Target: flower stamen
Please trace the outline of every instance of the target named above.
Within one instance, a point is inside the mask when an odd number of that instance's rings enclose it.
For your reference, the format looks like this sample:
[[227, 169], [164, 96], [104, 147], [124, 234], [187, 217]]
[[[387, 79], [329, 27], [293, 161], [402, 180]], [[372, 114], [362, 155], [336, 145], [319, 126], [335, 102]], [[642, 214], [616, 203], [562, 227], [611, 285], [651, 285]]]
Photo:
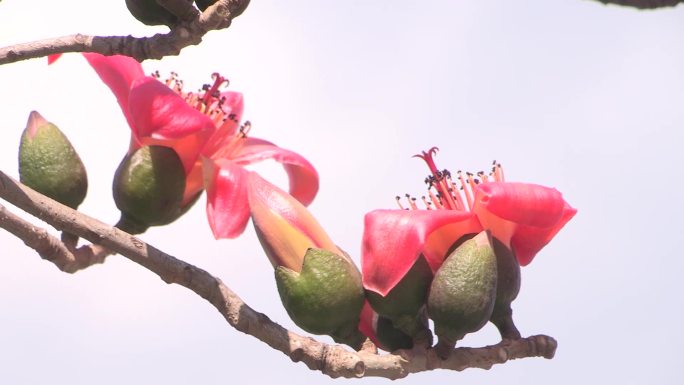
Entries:
[[399, 196], [397, 196], [395, 197], [397, 204], [401, 210], [407, 210], [406, 207], [405, 209], [401, 203], [401, 197]]
[[[451, 172], [446, 169], [439, 171], [434, 160], [434, 155], [438, 152], [438, 147], [434, 147], [413, 156], [423, 159], [429, 167], [431, 173], [424, 180], [428, 187], [428, 195], [421, 197], [426, 210], [447, 209], [465, 211], [471, 211], [474, 206], [474, 197], [478, 183], [499, 182], [504, 181], [502, 165], [493, 160], [491, 172], [488, 174], [481, 170], [475, 174], [468, 172], [458, 171], [453, 179]], [[401, 209], [417, 209], [416, 199], [407, 194], [406, 198], [409, 204], [409, 208], [405, 208], [400, 202], [400, 197], [395, 198]]]
[[221, 95], [220, 88], [229, 86], [229, 80], [217, 73], [213, 73], [211, 77], [214, 83], [210, 84], [204, 84], [198, 92], [183, 92], [184, 84], [176, 72], [171, 72], [168, 78], [164, 81], [160, 80], [161, 76], [158, 70], [151, 75], [161, 81], [177, 94], [183, 98], [189, 105], [207, 116], [219, 127], [229, 118], [232, 123], [236, 121], [235, 115], [224, 108], [225, 98]]
[[232, 158], [235, 153], [243, 146], [248, 133], [251, 129], [251, 122], [245, 120], [245, 123], [241, 126], [236, 134], [229, 138], [221, 145], [219, 150], [216, 151], [212, 157], [213, 159], [222, 158]]

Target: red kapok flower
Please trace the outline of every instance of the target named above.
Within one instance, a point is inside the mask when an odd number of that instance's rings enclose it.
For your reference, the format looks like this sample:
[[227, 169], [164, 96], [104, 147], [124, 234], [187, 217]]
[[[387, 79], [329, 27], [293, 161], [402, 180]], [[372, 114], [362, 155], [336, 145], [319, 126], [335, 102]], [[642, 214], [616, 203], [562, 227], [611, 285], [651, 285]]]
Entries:
[[521, 265], [528, 265], [534, 257], [575, 214], [576, 210], [564, 201], [561, 194], [555, 189], [534, 184], [504, 182], [504, 176], [500, 165], [495, 163], [489, 175], [481, 172], [476, 175], [459, 171], [455, 177], [447, 170], [439, 171], [432, 159], [438, 148], [433, 148], [417, 156], [425, 160], [432, 172], [425, 180], [429, 187], [427, 197], [421, 197], [426, 209], [419, 209], [415, 198], [407, 197], [409, 206], [406, 210], [396, 198], [402, 210], [376, 210], [366, 214], [362, 251], [362, 270], [365, 288], [384, 296], [402, 279], [420, 256], [424, 255], [434, 273], [438, 269], [451, 246], [464, 235], [477, 233], [483, 230], [490, 230], [492, 235], [512, 250]]
[[[213, 83], [203, 87], [202, 91], [196, 93], [183, 91], [183, 83], [174, 75], [164, 82], [159, 81], [157, 76], [145, 76], [140, 63], [127, 56], [106, 56], [86, 52], [85, 57], [106, 85], [112, 90], [130, 126], [132, 135], [129, 153], [144, 145], [160, 145], [173, 148], [182, 160], [187, 176], [183, 205], [190, 204], [205, 186], [208, 190], [207, 213], [210, 225], [216, 238], [231, 238], [239, 236], [243, 232], [249, 217], [249, 209], [246, 191], [246, 176], [244, 166], [266, 159], [271, 159], [283, 164], [289, 178], [291, 194], [305, 205], [311, 203], [318, 190], [318, 174], [308, 161], [298, 154], [281, 148], [268, 141], [247, 137], [250, 125], [239, 126], [243, 108], [242, 94], [230, 91], [221, 92], [220, 88], [227, 83], [226, 79], [218, 74], [212, 74]], [[48, 59], [52, 62], [58, 58], [54, 56]]]

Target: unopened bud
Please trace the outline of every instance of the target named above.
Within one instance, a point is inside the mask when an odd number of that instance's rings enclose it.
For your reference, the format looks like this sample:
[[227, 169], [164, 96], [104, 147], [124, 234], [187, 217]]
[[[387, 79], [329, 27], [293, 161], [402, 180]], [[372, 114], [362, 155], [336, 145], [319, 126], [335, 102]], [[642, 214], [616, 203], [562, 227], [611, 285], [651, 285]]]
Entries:
[[168, 147], [160, 146], [144, 146], [124, 158], [115, 173], [113, 185], [113, 194], [116, 205], [122, 213], [121, 220], [117, 226], [123, 230], [133, 234], [142, 233], [150, 226], [167, 224], [178, 218], [182, 214], [181, 204], [185, 187], [186, 176], [182, 162], [174, 150]]
[[39, 192], [63, 204], [75, 209], [82, 203], [86, 195], [88, 186], [86, 170], [79, 156], [65, 135], [54, 124], [47, 122], [38, 112], [32, 111], [29, 117], [27, 126], [22, 135], [19, 152], [19, 173], [21, 182]]
[[435, 348], [439, 356], [445, 359], [449, 356], [456, 342], [461, 339], [468, 333], [474, 332], [482, 328], [488, 321], [492, 313], [496, 297], [497, 287], [497, 263], [489, 233], [485, 231], [465, 242], [450, 254], [436, 273], [432, 283], [428, 300], [428, 313], [435, 326], [435, 333], [439, 338], [439, 342]]
[[299, 327], [313, 334], [324, 334], [331, 335], [336, 342], [345, 343], [357, 349], [365, 339], [358, 330], [361, 309], [364, 303], [364, 293], [359, 271], [348, 259], [326, 250], [318, 249], [309, 249], [304, 256], [301, 272], [297, 272], [282, 266], [277, 267], [275, 271], [276, 281], [281, 300], [290, 317]]

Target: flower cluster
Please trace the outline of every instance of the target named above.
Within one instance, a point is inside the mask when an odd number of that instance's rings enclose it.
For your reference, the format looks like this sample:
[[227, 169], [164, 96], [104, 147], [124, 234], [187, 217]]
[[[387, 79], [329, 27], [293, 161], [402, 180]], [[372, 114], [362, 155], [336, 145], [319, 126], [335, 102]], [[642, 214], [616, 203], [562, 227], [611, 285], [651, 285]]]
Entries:
[[413, 265], [418, 257], [423, 255], [433, 271], [437, 270], [455, 241], [468, 234], [474, 234], [486, 230], [513, 251], [520, 265], [524, 266], [530, 263], [535, 256], [575, 214], [576, 210], [563, 200], [561, 193], [555, 189], [534, 184], [505, 182], [503, 171], [500, 164], [495, 163], [490, 174], [478, 173], [479, 179], [473, 174], [459, 171], [455, 179], [448, 170], [438, 170], [433, 159], [437, 149], [433, 148], [417, 156], [425, 160], [432, 172], [426, 179], [429, 200], [424, 196], [425, 209], [419, 209], [414, 198], [407, 196], [408, 208], [404, 209], [398, 196], [399, 210], [376, 210], [366, 214], [362, 256], [365, 287], [384, 296], [397, 284]]
[[[436, 148], [419, 155], [429, 164], [431, 175], [425, 180], [429, 186], [423, 209], [418, 207], [417, 200], [408, 196], [408, 207], [392, 210], [376, 210], [366, 214], [362, 248], [362, 280], [367, 301], [363, 307], [356, 307], [361, 331], [387, 350], [410, 347], [419, 344], [431, 346], [432, 338], [427, 326], [427, 316], [434, 320], [443, 353], [447, 356], [454, 343], [466, 333], [478, 330], [490, 319], [500, 330], [503, 338], [520, 338], [519, 334], [512, 321], [510, 306], [520, 287], [519, 266], [529, 264], [533, 258], [576, 213], [556, 189], [532, 184], [505, 182], [501, 165], [495, 164], [490, 175], [461, 173], [454, 177], [446, 170], [438, 171], [433, 158]], [[284, 192], [264, 194], [249, 190], [254, 224], [265, 251], [276, 269], [283, 267], [301, 272], [310, 248], [322, 248], [348, 261], [346, 255], [333, 243], [308, 211], [294, 200], [284, 198]], [[322, 301], [312, 289], [306, 303], [313, 304]], [[279, 284], [283, 303], [289, 308]], [[344, 295], [350, 296], [353, 290], [349, 289]], [[467, 329], [455, 325], [471, 325]]]
[[[199, 92], [186, 92], [180, 79], [175, 74], [161, 82], [158, 75], [146, 76], [139, 62], [127, 56], [106, 56], [85, 52], [84, 57], [114, 94], [131, 130], [129, 154], [144, 146], [162, 146], [172, 148], [177, 154], [182, 162], [186, 176], [185, 187], [181, 205], [181, 212], [190, 205], [203, 190], [207, 190], [207, 216], [215, 238], [235, 238], [243, 232], [249, 219], [249, 207], [247, 197], [248, 178], [245, 166], [270, 158], [282, 164], [289, 178], [290, 193], [304, 205], [311, 203], [318, 190], [318, 174], [312, 165], [302, 156], [292, 151], [279, 147], [268, 141], [248, 136], [251, 126], [249, 122], [240, 125], [244, 103], [242, 94], [231, 91], [222, 91], [228, 80], [216, 73], [212, 75], [212, 83], [205, 85]], [[49, 62], [54, 62], [58, 57], [52, 56]]]
[[[415, 198], [407, 196], [407, 208], [397, 196], [399, 210], [376, 210], [366, 214], [362, 248], [362, 265], [363, 281], [370, 303], [379, 316], [388, 318], [392, 325], [415, 339], [425, 336], [425, 304], [430, 300], [429, 296], [437, 292], [436, 282], [430, 282], [457, 247], [466, 240], [484, 231], [491, 236], [490, 246], [496, 257], [496, 289], [490, 309], [485, 309], [483, 314], [499, 328], [503, 338], [519, 338], [520, 334], [513, 323], [510, 304], [517, 296], [520, 286], [519, 265], [528, 265], [538, 253], [576, 213], [556, 189], [534, 184], [505, 182], [502, 166], [495, 162], [489, 175], [482, 172], [476, 174], [459, 172], [454, 175], [447, 170], [438, 170], [434, 160], [437, 147], [417, 155], [427, 163], [431, 173], [425, 180], [428, 186], [427, 196], [422, 197], [425, 208], [420, 209]], [[378, 315], [373, 319], [377, 333]], [[459, 284], [460, 277], [448, 277]]]
[[[130, 148], [115, 177], [115, 200], [125, 201], [140, 190], [144, 199], [134, 204], [116, 202], [122, 212], [157, 211], [157, 203], [174, 202], [178, 207], [171, 214], [148, 220], [148, 225], [165, 224], [178, 217], [194, 203], [202, 191], [207, 190], [207, 216], [215, 238], [232, 238], [242, 234], [250, 217], [265, 252], [273, 266], [280, 297], [288, 313], [297, 325], [314, 334], [329, 334], [337, 341], [360, 349], [366, 335], [386, 350], [433, 345], [428, 319], [434, 321], [434, 332], [439, 338], [435, 351], [444, 358], [464, 335], [478, 330], [490, 321], [496, 325], [504, 340], [521, 337], [513, 321], [511, 305], [520, 290], [520, 266], [527, 266], [576, 213], [556, 189], [534, 184], [506, 182], [501, 164], [494, 162], [489, 173], [452, 172], [435, 166], [436, 147], [417, 155], [428, 164], [427, 193], [419, 200], [413, 197], [396, 198], [399, 209], [378, 209], [365, 215], [361, 255], [362, 270], [358, 270], [349, 256], [335, 244], [306, 208], [318, 192], [318, 176], [312, 165], [300, 155], [250, 135], [251, 123], [241, 123], [244, 103], [241, 93], [223, 90], [229, 81], [217, 73], [198, 92], [187, 92], [176, 74], [162, 81], [158, 73], [147, 77], [138, 62], [130, 58], [87, 53], [83, 55], [116, 97], [131, 130]], [[269, 158], [281, 163], [289, 176], [289, 193], [278, 188], [244, 166]], [[33, 141], [27, 140], [25, 153], [31, 155]], [[164, 193], [175, 196], [159, 199]]]

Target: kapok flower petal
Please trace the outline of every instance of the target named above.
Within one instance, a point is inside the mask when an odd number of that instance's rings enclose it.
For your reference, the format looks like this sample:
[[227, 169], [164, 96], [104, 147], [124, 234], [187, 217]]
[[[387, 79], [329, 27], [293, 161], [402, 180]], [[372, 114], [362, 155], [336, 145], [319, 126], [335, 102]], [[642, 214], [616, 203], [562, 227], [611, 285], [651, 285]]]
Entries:
[[57, 61], [62, 55], [61, 52], [60, 54], [56, 54], [48, 55], [47, 60], [48, 58], [48, 65], [50, 65]]
[[134, 82], [129, 97], [129, 103], [130, 115], [134, 123], [134, 135], [140, 145], [161, 145], [172, 147], [177, 153], [183, 162], [187, 174], [194, 167], [200, 152], [216, 128], [213, 122], [205, 115], [190, 106], [179, 96], [164, 84], [151, 77], [142, 77]]
[[503, 182], [482, 183], [477, 186], [473, 209], [484, 229], [491, 230], [493, 236], [511, 248], [522, 265], [529, 263], [537, 252], [552, 238], [573, 215], [576, 211], [563, 200], [562, 194], [555, 189], [534, 184]]
[[235, 156], [233, 160], [237, 163], [245, 165], [255, 163], [267, 159], [271, 159], [282, 164], [288, 175], [289, 181], [289, 193], [305, 206], [309, 205], [313, 200], [318, 192], [319, 184], [319, 178], [317, 172], [311, 163], [302, 156], [292, 151], [281, 148], [265, 140], [254, 138], [247, 138], [245, 144]]
[[376, 332], [376, 328], [378, 315], [372, 308], [366, 299], [360, 315], [360, 320], [358, 328], [361, 333], [370, 338], [373, 343], [377, 346], [381, 345], [377, 337]]
[[560, 219], [550, 227], [539, 227], [520, 225], [511, 240], [512, 249], [518, 260], [521, 266], [525, 266], [529, 264], [537, 253], [547, 244], [553, 239], [553, 238], [576, 213], [577, 210], [566, 203], [564, 207], [563, 212]]
[[207, 193], [207, 215], [209, 224], [216, 239], [225, 238], [235, 238], [243, 233], [249, 219], [249, 212], [247, 188], [249, 172], [242, 167], [227, 160], [216, 160], [204, 159], [204, 174]]
[[184, 138], [192, 134], [203, 132], [210, 135], [215, 131], [215, 125], [211, 119], [194, 108], [170, 88], [153, 77], [143, 77], [134, 81], [130, 91], [128, 107], [137, 127], [137, 136], [169, 140]]
[[181, 203], [181, 207], [183, 207], [192, 201], [193, 201], [197, 194], [204, 190], [204, 179], [202, 165], [202, 161], [198, 160], [189, 172], [186, 171], [186, 185], [182, 202]]
[[295, 271], [300, 271], [304, 256], [308, 248], [316, 248], [328, 250], [342, 256], [346, 256], [332, 241], [309, 211], [298, 201], [287, 193], [262, 178], [258, 174], [251, 172], [248, 183], [250, 213], [258, 236], [273, 266], [283, 266]]
[[362, 273], [364, 287], [385, 296], [407, 273], [420, 255], [424, 255], [433, 272], [438, 269], [451, 246], [464, 235], [481, 232], [481, 227], [477, 219], [471, 212], [451, 210], [375, 210], [366, 214], [362, 248]]
[[83, 55], [101, 79], [111, 90], [114, 94], [120, 107], [122, 110], [132, 130], [136, 131], [129, 113], [129, 95], [133, 82], [137, 79], [145, 76], [141, 64], [131, 57], [119, 55], [109, 56], [93, 53], [84, 53]]

